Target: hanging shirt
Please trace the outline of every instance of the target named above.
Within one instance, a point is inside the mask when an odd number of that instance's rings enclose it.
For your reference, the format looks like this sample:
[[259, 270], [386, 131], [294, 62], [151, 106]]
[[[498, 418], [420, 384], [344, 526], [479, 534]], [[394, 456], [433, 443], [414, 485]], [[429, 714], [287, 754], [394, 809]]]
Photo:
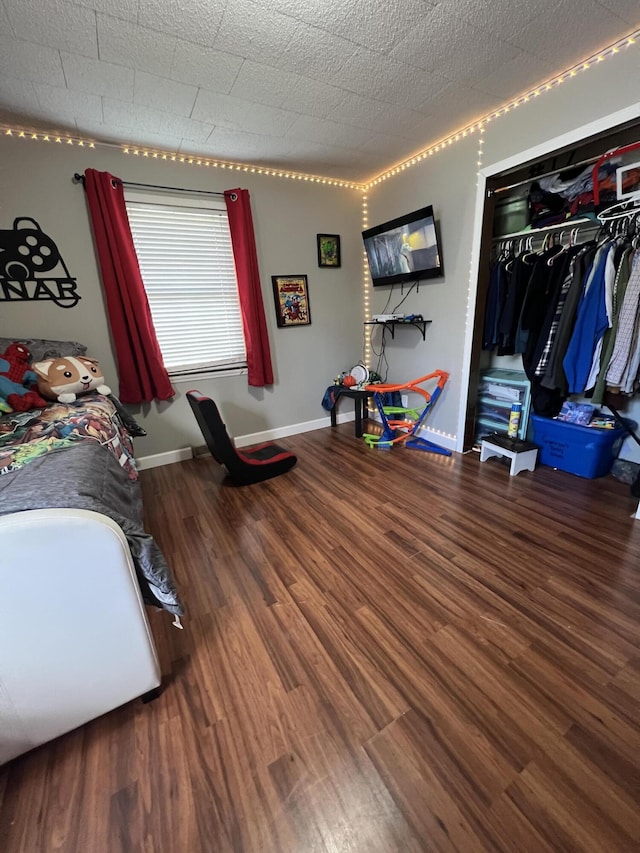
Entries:
[[620, 387], [625, 369], [630, 357], [631, 348], [633, 344], [640, 293], [640, 263], [638, 263], [638, 251], [633, 255], [631, 272], [619, 318], [618, 331], [610, 364], [607, 370], [606, 382], [608, 386]]
[[[620, 314], [631, 272], [631, 260], [634, 250], [627, 246], [623, 248], [617, 264], [617, 272], [613, 292], [613, 310], [612, 325], [610, 329], [606, 331], [603, 340], [603, 351], [601, 359], [601, 369], [598, 375], [592, 397], [592, 403], [599, 406], [603, 403], [606, 386], [606, 380], [607, 370], [610, 363], [617, 335]], [[621, 251], [617, 249], [616, 256]]]
[[491, 265], [488, 291], [485, 312], [485, 317], [482, 349], [487, 350], [494, 350], [498, 342], [498, 323], [505, 297], [507, 284], [504, 261], [498, 260]]
[[555, 311], [549, 328], [547, 332], [547, 338], [535, 370], [535, 375], [541, 377], [545, 375], [547, 369], [552, 348], [554, 344], [559, 324], [563, 311], [565, 303], [573, 277], [575, 266], [575, 256], [570, 258], [568, 267], [565, 272], [558, 296]]
[[557, 389], [565, 396], [568, 392], [568, 385], [562, 364], [574, 329], [578, 306], [582, 295], [584, 282], [590, 274], [596, 254], [596, 247], [594, 242], [586, 243], [584, 251], [579, 253], [574, 260], [574, 266], [573, 275], [569, 289], [565, 299], [555, 338], [541, 385], [550, 389]]
[[524, 300], [537, 256], [536, 254], [525, 251], [516, 257], [511, 263], [510, 267], [511, 271], [504, 306], [500, 318], [498, 332], [498, 355], [511, 355], [524, 350], [516, 348], [516, 334]]
[[588, 289], [583, 295], [578, 308], [575, 327], [563, 362], [563, 366], [569, 387], [569, 393], [582, 393], [585, 389], [597, 344], [608, 327], [608, 321], [605, 302], [605, 273], [608, 251], [600, 253], [594, 266]]
[[613, 309], [613, 291], [616, 275], [616, 271], [614, 263], [614, 259], [617, 247], [617, 240], [611, 243], [606, 255], [604, 279], [604, 287], [605, 309], [607, 316], [608, 328], [598, 342], [597, 342], [592, 361], [590, 372], [585, 384], [585, 390], [589, 391], [594, 388], [601, 368], [601, 362], [603, 351], [603, 343], [606, 332], [612, 327]]

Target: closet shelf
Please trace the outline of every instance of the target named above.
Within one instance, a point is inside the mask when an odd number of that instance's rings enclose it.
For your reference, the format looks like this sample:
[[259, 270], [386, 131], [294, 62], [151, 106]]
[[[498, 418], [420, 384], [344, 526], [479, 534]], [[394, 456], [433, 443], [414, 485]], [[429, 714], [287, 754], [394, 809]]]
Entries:
[[426, 326], [432, 322], [431, 320], [393, 320], [379, 321], [373, 320], [371, 321], [365, 321], [363, 325], [372, 325], [383, 326], [390, 329], [392, 338], [393, 340], [395, 338], [395, 326], [413, 326], [418, 328], [422, 335], [423, 340], [426, 340]]

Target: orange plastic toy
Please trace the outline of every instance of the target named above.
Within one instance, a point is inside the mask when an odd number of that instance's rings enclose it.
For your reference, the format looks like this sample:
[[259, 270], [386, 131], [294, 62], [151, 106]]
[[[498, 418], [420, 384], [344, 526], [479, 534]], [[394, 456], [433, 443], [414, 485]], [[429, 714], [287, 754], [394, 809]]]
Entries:
[[[450, 456], [451, 451], [418, 436], [417, 433], [440, 395], [450, 375], [444, 371], [438, 370], [407, 383], [399, 384], [380, 383], [366, 386], [366, 390], [373, 392], [376, 405], [381, 416], [383, 427], [383, 434], [364, 434], [364, 439], [370, 447], [390, 447], [402, 441], [408, 447]], [[426, 402], [423, 410], [384, 405], [382, 395], [388, 392], [403, 392], [401, 391], [413, 392], [422, 396]], [[419, 385], [436, 378], [437, 382], [435, 387], [430, 393]], [[387, 417], [402, 415], [405, 417]]]

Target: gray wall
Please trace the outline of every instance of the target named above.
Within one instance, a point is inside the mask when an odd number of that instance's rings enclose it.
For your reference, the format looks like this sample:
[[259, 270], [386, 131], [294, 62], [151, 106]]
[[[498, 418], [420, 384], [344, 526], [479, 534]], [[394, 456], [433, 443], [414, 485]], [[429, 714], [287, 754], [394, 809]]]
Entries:
[[[30, 216], [54, 239], [72, 276], [77, 278], [81, 300], [75, 308], [64, 309], [49, 303], [0, 304], [0, 336], [72, 339], [87, 343], [90, 353], [101, 360], [107, 382], [117, 391], [118, 382], [83, 190], [72, 182], [72, 174], [90, 167], [111, 172], [123, 179], [181, 187], [218, 190], [241, 186], [250, 190], [267, 321], [275, 375], [275, 386], [263, 389], [249, 389], [246, 375], [176, 384], [177, 397], [169, 403], [151, 404], [135, 411], [150, 435], [136, 441], [136, 453], [141, 456], [203, 443], [183, 393], [194, 385], [217, 400], [235, 437], [307, 424], [327, 417], [320, 404], [324, 391], [337, 373], [354, 365], [362, 356], [360, 191], [238, 172], [156, 161], [107, 149], [88, 150], [70, 146], [3, 137], [0, 141], [0, 228], [10, 229], [15, 217]], [[312, 325], [278, 330], [270, 276], [278, 274], [308, 274]], [[316, 233], [336, 233], [342, 236], [342, 268], [336, 269], [317, 268]]]
[[[394, 339], [386, 335], [386, 351], [389, 382], [406, 382], [438, 369], [449, 371], [450, 378], [443, 394], [427, 421], [427, 426], [455, 436], [461, 392], [462, 362], [471, 247], [473, 232], [473, 202], [476, 179], [476, 139], [472, 136], [437, 154], [422, 164], [406, 170], [370, 191], [369, 218], [372, 226], [427, 205], [432, 205], [440, 238], [444, 277], [421, 282], [418, 289], [414, 289], [398, 309], [406, 314], [418, 313], [431, 320], [424, 343], [415, 328], [397, 328]], [[371, 288], [372, 313], [381, 313], [390, 294], [390, 286]], [[389, 308], [393, 308], [403, 298], [400, 285], [395, 284]], [[374, 340], [377, 350], [381, 335], [380, 330], [376, 330]]]

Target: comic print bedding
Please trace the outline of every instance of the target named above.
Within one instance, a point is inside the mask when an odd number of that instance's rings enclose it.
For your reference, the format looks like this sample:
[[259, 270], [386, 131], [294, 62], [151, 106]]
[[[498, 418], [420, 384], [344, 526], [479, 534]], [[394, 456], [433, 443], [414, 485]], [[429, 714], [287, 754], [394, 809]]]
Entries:
[[121, 424], [115, 405], [106, 396], [84, 395], [72, 403], [53, 403], [45, 408], [7, 414], [0, 417], [0, 476], [17, 470], [43, 455], [85, 442], [98, 443], [112, 453], [131, 479], [137, 478], [131, 438]]
[[[83, 396], [73, 403], [65, 404], [53, 403], [45, 408], [23, 413], [11, 413], [0, 416], [0, 516], [27, 510], [60, 507], [91, 510], [107, 516], [118, 524], [126, 536], [132, 555], [144, 602], [180, 615], [183, 611], [173, 576], [157, 543], [144, 529], [141, 491], [135, 466], [131, 437], [124, 427], [111, 400], [96, 394]], [[97, 588], [96, 601], [101, 596]]]

